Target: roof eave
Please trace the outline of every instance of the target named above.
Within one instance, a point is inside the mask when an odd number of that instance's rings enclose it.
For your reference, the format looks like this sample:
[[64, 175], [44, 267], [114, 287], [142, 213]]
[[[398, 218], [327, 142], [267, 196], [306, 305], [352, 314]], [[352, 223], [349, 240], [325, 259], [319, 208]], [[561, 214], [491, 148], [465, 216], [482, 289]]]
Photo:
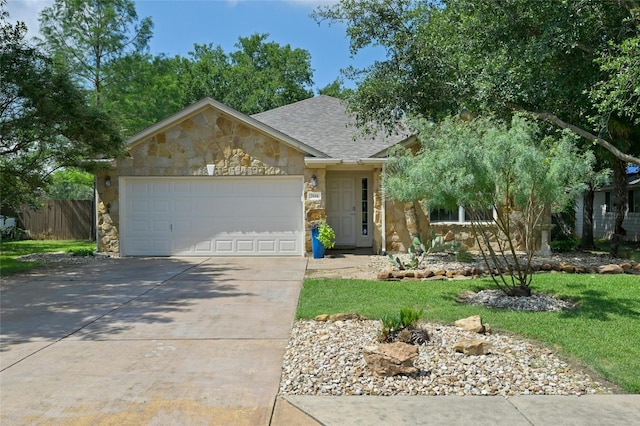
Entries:
[[165, 130], [180, 121], [195, 115], [208, 106], [212, 107], [278, 140], [306, 154], [318, 157], [328, 157], [328, 155], [257, 120], [209, 97], [206, 97], [197, 102], [145, 129], [139, 132], [127, 139], [126, 144], [130, 146]]

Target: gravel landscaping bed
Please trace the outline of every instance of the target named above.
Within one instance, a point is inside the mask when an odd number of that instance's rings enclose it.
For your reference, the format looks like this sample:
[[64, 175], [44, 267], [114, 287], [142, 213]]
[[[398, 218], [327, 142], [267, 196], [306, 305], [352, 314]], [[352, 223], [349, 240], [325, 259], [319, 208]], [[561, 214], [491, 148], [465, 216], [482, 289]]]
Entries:
[[429, 342], [419, 347], [419, 356], [413, 364], [421, 370], [418, 374], [410, 376], [378, 377], [366, 368], [363, 353], [365, 347], [376, 344], [381, 325], [379, 321], [364, 320], [328, 321], [301, 320], [294, 325], [284, 359], [280, 393], [286, 395], [482, 395], [577, 395], [611, 393], [611, 390], [591, 379], [587, 374], [573, 368], [549, 350], [527, 341], [500, 334], [483, 335], [482, 339], [492, 344], [491, 354], [478, 356], [464, 355], [453, 350], [453, 345], [460, 340], [476, 338], [480, 335], [452, 326], [426, 323], [421, 325], [427, 329], [431, 337]]
[[75, 256], [71, 253], [61, 252], [56, 252], [52, 253], [45, 253], [31, 254], [18, 257], [16, 260], [24, 262], [38, 262], [68, 265], [89, 264], [107, 261], [107, 260], [112, 259], [108, 256], [99, 254], [92, 256]]
[[[294, 324], [284, 359], [280, 393], [286, 395], [487, 395], [578, 395], [612, 393], [613, 389], [596, 381], [580, 368], [570, 364], [548, 349], [527, 340], [500, 333], [480, 335], [455, 326], [429, 323], [421, 323], [432, 339], [419, 347], [419, 356], [413, 363], [419, 370], [419, 374], [408, 376], [379, 377], [367, 368], [364, 356], [365, 348], [379, 343], [377, 339], [382, 326], [380, 321], [364, 320], [329, 321], [301, 320]], [[506, 297], [501, 291], [488, 289], [475, 293], [471, 291], [461, 294], [459, 302], [477, 305], [532, 311], [556, 311], [574, 309], [573, 303], [535, 292], [532, 297]], [[365, 266], [335, 270], [314, 270], [311, 276], [316, 279], [321, 277], [375, 279], [379, 273], [396, 269], [386, 256], [371, 256]], [[533, 258], [533, 264], [569, 264], [584, 268], [592, 268], [624, 261], [607, 256], [576, 252]], [[435, 254], [426, 257], [420, 267], [424, 269], [457, 270], [486, 267], [480, 259], [470, 263], [457, 262], [452, 254]], [[488, 355], [466, 355], [456, 352], [452, 347], [459, 341], [479, 338], [493, 345]], [[313, 260], [329, 264], [332, 258]]]

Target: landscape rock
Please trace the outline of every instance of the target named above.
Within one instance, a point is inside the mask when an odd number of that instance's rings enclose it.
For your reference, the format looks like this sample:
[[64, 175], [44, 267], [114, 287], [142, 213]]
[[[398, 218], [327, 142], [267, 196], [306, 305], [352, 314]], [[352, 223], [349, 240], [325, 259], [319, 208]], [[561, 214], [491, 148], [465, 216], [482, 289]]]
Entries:
[[401, 342], [395, 342], [388, 344], [381, 344], [374, 346], [369, 346], [364, 348], [364, 357], [369, 369], [380, 376], [408, 375], [416, 374], [420, 371], [414, 366], [413, 361], [419, 354], [417, 346]]
[[456, 352], [460, 352], [466, 355], [485, 355], [489, 353], [492, 346], [491, 343], [485, 341], [480, 339], [473, 339], [469, 340], [464, 340], [460, 341], [454, 345], [454, 349]]
[[377, 275], [377, 280], [386, 280], [390, 279], [392, 275], [390, 271], [386, 271], [382, 272], [379, 272]]
[[573, 265], [569, 263], [561, 262], [559, 265], [559, 267], [562, 272], [569, 273], [573, 273], [576, 271], [576, 267]]
[[313, 319], [316, 321], [325, 322], [329, 320], [329, 315], [327, 314], [320, 314], [322, 315], [318, 315]]
[[616, 264], [610, 264], [606, 265], [603, 265], [598, 268], [598, 273], [601, 274], [620, 274], [624, 273], [624, 272], [623, 268]]
[[472, 332], [479, 333], [485, 333], [485, 328], [479, 315], [475, 315], [455, 321], [455, 325], [462, 328]]
[[362, 320], [366, 319], [366, 318], [357, 313], [339, 313], [337, 314], [333, 314], [329, 316], [329, 320], [332, 321], [337, 321], [356, 320]]

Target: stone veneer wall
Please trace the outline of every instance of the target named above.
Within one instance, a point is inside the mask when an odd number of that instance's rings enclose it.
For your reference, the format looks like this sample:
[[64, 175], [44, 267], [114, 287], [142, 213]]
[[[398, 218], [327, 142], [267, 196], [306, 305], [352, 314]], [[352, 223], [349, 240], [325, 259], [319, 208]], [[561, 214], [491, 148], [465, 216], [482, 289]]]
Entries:
[[[326, 170], [323, 168], [319, 168], [315, 169], [306, 169], [304, 175], [304, 200], [305, 228], [307, 232], [305, 234], [305, 252], [312, 252], [310, 226], [312, 222], [322, 219], [326, 219]], [[308, 192], [321, 192], [321, 200], [317, 201], [309, 201], [307, 195]], [[316, 175], [317, 186], [313, 187], [310, 182], [312, 176]]]
[[[98, 250], [115, 255], [120, 253], [119, 240], [120, 210], [118, 177], [135, 176], [207, 176], [206, 164], [216, 164], [215, 176], [226, 176], [304, 175], [307, 183], [313, 173], [317, 174], [320, 184], [325, 181], [319, 177], [320, 171], [309, 171], [305, 170], [303, 153], [276, 140], [213, 108], [209, 107], [194, 114], [169, 128], [131, 146], [126, 156], [117, 160], [114, 168], [97, 172], [98, 208]], [[308, 217], [313, 216], [324, 206], [323, 202], [318, 205], [309, 206], [305, 203]], [[105, 187], [105, 176], [111, 177], [111, 187]], [[305, 182], [305, 194], [310, 185]]]
[[[394, 202], [387, 200], [386, 205], [386, 238], [387, 252], [391, 253], [398, 252], [406, 252], [411, 244], [404, 211], [404, 203]], [[428, 216], [423, 210], [417, 201], [415, 205], [418, 218], [418, 224], [420, 232], [423, 237], [429, 235], [430, 231]]]
[[[460, 243], [465, 249], [474, 251], [479, 250], [475, 235], [470, 223], [441, 222], [429, 223], [428, 213], [416, 202], [416, 209], [418, 216], [420, 233], [424, 241], [430, 237], [432, 230], [438, 236], [443, 236], [448, 241], [454, 241]], [[406, 222], [403, 203], [387, 201], [386, 208], [386, 222], [387, 253], [406, 252], [411, 243]], [[523, 233], [515, 224], [513, 234], [517, 245], [516, 250], [522, 251], [525, 247], [522, 237]], [[496, 235], [497, 227], [492, 224], [489, 228], [494, 235], [490, 238], [492, 247], [497, 248]], [[535, 250], [541, 250], [541, 232], [539, 229], [535, 234]], [[551, 218], [548, 212], [545, 216], [545, 223], [550, 223]], [[514, 223], [518, 223], [518, 217], [514, 214]]]

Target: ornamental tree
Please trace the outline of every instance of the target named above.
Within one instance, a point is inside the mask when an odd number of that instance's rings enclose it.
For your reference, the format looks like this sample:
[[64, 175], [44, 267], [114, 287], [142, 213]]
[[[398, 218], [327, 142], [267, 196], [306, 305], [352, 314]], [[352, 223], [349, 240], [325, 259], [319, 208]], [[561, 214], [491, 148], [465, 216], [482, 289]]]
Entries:
[[[398, 201], [428, 200], [429, 207], [453, 209], [462, 204], [471, 220], [471, 224], [483, 259], [496, 285], [508, 295], [531, 295], [531, 260], [538, 242], [537, 236], [549, 209], [558, 210], [573, 200], [585, 187], [581, 179], [589, 174], [594, 159], [590, 152], [580, 152], [576, 149], [575, 136], [566, 131], [546, 137], [539, 126], [521, 116], [515, 116], [510, 123], [493, 118], [481, 118], [467, 121], [457, 118], [446, 118], [439, 125], [425, 119], [412, 122], [422, 147], [416, 154], [404, 147], [395, 148], [389, 158], [383, 179], [388, 196]], [[518, 255], [524, 249], [524, 258]]]

